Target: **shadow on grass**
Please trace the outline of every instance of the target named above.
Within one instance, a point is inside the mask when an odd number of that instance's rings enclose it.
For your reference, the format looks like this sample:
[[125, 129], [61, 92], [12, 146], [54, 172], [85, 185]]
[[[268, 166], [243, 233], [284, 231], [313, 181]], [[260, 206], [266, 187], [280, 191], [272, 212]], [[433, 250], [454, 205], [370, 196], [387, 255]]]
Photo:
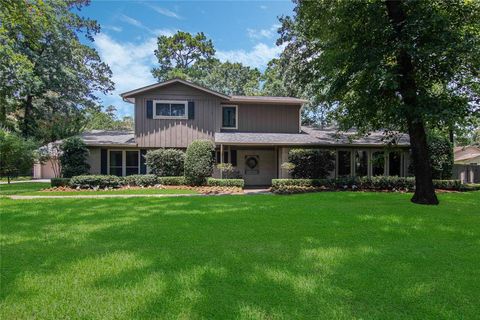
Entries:
[[480, 280], [478, 268], [480, 236], [480, 193], [442, 195], [442, 204], [437, 207], [416, 206], [408, 202], [409, 195], [341, 192], [290, 196], [222, 197], [159, 199], [48, 200], [25, 202], [2, 200], [2, 264], [1, 317], [5, 318], [37, 316], [41, 318], [241, 318], [457, 318], [472, 318], [480, 312], [478, 304]]

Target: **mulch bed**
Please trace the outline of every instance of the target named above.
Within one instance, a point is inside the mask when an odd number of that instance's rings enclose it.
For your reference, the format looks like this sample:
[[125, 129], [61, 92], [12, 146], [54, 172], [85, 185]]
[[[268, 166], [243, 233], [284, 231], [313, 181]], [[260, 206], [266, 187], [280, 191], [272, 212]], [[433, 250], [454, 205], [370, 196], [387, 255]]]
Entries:
[[86, 191], [90, 191], [93, 193], [97, 191], [104, 190], [134, 190], [157, 189], [164, 189], [187, 190], [193, 190], [201, 194], [243, 194], [243, 189], [236, 187], [230, 187], [208, 186], [169, 186], [160, 185], [156, 186], [149, 186], [145, 187], [133, 186], [124, 186], [119, 188], [111, 189], [77, 189], [69, 187], [53, 187], [41, 190], [40, 192], [67, 192]]

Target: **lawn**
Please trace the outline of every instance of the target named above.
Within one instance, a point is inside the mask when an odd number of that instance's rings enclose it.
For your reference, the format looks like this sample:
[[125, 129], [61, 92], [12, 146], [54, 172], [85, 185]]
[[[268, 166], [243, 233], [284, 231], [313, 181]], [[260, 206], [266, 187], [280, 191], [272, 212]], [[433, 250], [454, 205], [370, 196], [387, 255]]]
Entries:
[[22, 200], [0, 199], [1, 265], [0, 318], [81, 319], [232, 319], [444, 319], [476, 319], [480, 313], [480, 192], [440, 194], [440, 206], [420, 206], [409, 203], [410, 194], [346, 192], [326, 192], [288, 196], [271, 195], [163, 198], [97, 199], [62, 199]]
[[118, 194], [122, 195], [135, 194], [187, 194], [196, 194], [199, 193], [193, 190], [181, 189], [153, 189], [148, 188], [142, 189], [125, 189], [103, 190], [99, 190], [95, 191], [91, 190], [67, 191], [39, 191], [46, 188], [50, 188], [50, 183], [44, 183], [32, 182], [30, 183], [17, 183], [8, 185], [0, 184], [0, 195], [6, 195], [51, 196], [49, 195], [58, 196], [86, 195], [109, 194]]

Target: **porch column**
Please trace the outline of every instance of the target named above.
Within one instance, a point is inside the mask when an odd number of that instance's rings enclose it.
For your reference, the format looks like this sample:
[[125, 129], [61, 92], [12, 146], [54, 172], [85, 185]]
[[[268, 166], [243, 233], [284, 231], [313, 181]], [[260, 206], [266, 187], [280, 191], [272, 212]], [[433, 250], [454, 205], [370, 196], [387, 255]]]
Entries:
[[[224, 162], [224, 151], [223, 144], [221, 144], [220, 147], [220, 163], [223, 164]], [[220, 170], [220, 178], [223, 179], [223, 170]]]

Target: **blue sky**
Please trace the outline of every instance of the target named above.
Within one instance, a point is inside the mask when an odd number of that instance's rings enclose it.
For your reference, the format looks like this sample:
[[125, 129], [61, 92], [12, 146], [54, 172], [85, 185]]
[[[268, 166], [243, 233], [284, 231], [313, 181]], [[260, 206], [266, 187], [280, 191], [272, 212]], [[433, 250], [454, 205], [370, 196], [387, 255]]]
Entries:
[[90, 6], [83, 8], [80, 14], [98, 21], [103, 29], [96, 35], [94, 43], [90, 44], [97, 49], [103, 61], [111, 67], [116, 88], [112, 95], [102, 96], [103, 105], [114, 104], [117, 108], [118, 116], [133, 115], [133, 106], [122, 101], [118, 94], [123, 92], [156, 82], [149, 72], [156, 62], [153, 52], [156, 47], [156, 39], [158, 35], [170, 35], [180, 30], [192, 33], [203, 32], [213, 41], [219, 59], [243, 63], [263, 70], [269, 60], [277, 56], [283, 49], [276, 46], [278, 19], [279, 15], [292, 15], [293, 5], [292, 1], [107, 1], [93, 0]]

